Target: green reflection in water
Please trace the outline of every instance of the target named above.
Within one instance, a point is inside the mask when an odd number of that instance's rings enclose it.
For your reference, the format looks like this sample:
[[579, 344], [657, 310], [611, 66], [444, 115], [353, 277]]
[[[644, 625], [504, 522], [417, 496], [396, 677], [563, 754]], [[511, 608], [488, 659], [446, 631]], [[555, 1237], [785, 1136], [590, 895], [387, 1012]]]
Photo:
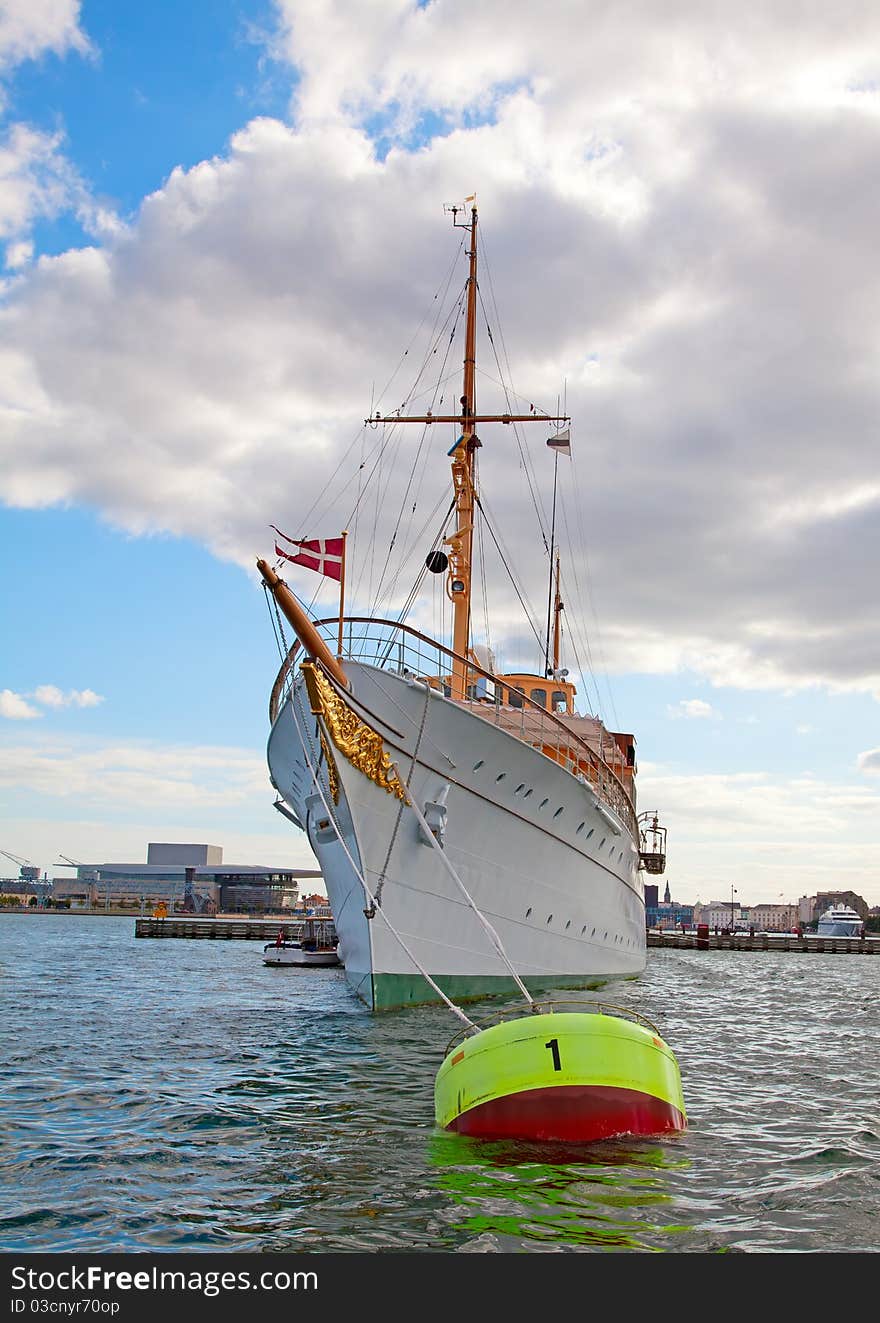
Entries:
[[665, 1173], [689, 1167], [689, 1161], [649, 1140], [632, 1137], [584, 1146], [513, 1141], [486, 1141], [438, 1131], [429, 1140], [428, 1157], [438, 1174], [438, 1187], [450, 1197], [450, 1226], [469, 1236], [490, 1235], [516, 1240], [611, 1249], [658, 1250], [675, 1246], [663, 1243], [689, 1228], [662, 1223], [656, 1215], [663, 1209], [668, 1215], [673, 1199], [666, 1189]]

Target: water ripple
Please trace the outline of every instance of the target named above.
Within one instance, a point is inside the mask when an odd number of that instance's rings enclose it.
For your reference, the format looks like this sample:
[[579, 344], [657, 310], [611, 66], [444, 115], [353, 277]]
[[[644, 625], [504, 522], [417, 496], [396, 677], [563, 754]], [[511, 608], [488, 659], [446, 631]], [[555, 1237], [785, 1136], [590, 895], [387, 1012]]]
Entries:
[[880, 1194], [880, 1114], [877, 1109], [878, 1018], [870, 962], [861, 957], [722, 952], [651, 951], [646, 975], [579, 1000], [613, 1000], [649, 1015], [678, 1056], [689, 1117], [688, 1131], [665, 1140], [620, 1139], [590, 1146], [490, 1143], [438, 1132], [433, 1123], [433, 1078], [456, 1024], [442, 1007], [370, 1017], [350, 993], [340, 970], [272, 971], [262, 966], [259, 942], [135, 941], [129, 919], [4, 915], [0, 944], [7, 1007], [0, 1058], [0, 1132], [7, 1189], [0, 1238], [6, 1251], [308, 1251], [429, 1249], [464, 1252], [856, 1252], [876, 1249]]

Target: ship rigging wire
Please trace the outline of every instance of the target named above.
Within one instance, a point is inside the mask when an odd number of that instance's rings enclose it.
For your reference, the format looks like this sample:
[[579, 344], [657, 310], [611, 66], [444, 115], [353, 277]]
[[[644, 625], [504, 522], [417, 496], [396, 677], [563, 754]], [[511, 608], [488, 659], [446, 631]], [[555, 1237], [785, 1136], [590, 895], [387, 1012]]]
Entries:
[[[474, 1032], [479, 1032], [478, 1026], [447, 996], [410, 950], [401, 935], [394, 927], [370, 890], [360, 869], [354, 860], [344, 840], [336, 817], [327, 801], [324, 791], [308, 753], [306, 741], [310, 739], [300, 726], [295, 703], [291, 701], [290, 708], [310, 774], [321, 798], [323, 806], [336, 829], [337, 837], [362, 887], [368, 903], [382, 918], [416, 968], [454, 1014]], [[459, 890], [488, 935], [499, 956], [528, 1004], [533, 1007], [534, 1000], [509, 957], [498, 933], [473, 900], [451, 861], [429, 826], [407, 788], [405, 804], [412, 810], [426, 838], [426, 842], [439, 854], [441, 861]], [[425, 683], [426, 703], [431, 700], [430, 687]], [[416, 765], [414, 756], [410, 779]], [[399, 767], [392, 765], [399, 778]]]
[[[582, 623], [585, 618], [585, 595], [589, 606], [593, 629], [600, 655], [602, 673], [615, 725], [619, 724], [606, 665], [602, 657], [601, 638], [590, 581], [589, 562], [582, 515], [583, 503], [579, 498], [578, 472], [573, 453], [571, 457], [575, 508], [577, 517], [580, 553], [583, 557], [587, 578], [587, 594], [582, 594], [577, 571], [577, 559], [570, 534], [568, 540], [572, 575], [575, 585], [576, 611], [568, 613], [570, 637], [573, 632], [575, 620]], [[536, 496], [537, 480], [528, 444], [521, 438], [519, 426], [514, 425], [523, 466], [545, 549], [548, 555], [550, 550], [541, 506]], [[498, 312], [485, 238], [485, 226], [481, 226], [480, 241], [483, 268], [486, 274], [488, 290], [497, 325], [508, 378], [512, 375], [502, 327]], [[524, 399], [505, 385], [504, 374], [487, 316], [487, 329], [495, 360], [502, 379], [499, 383], [505, 393], [505, 398]], [[598, 678], [592, 664], [588, 630], [583, 635], [589, 660], [589, 672], [596, 694], [598, 712], [602, 708]], [[585, 683], [587, 678], [578, 660], [577, 664]], [[565, 510], [564, 494], [562, 499], [563, 515]]]
[[[373, 446], [366, 444], [369, 429], [362, 425], [346, 447], [328, 482], [305, 515], [303, 536], [319, 511], [323, 518], [355, 482], [358, 489], [345, 526], [353, 529], [349, 549], [355, 554], [363, 538], [369, 538], [369, 554], [358, 558], [350, 594], [356, 599], [367, 582], [368, 615], [383, 608], [402, 622], [409, 616], [426, 576], [422, 562], [403, 603], [396, 611], [391, 605], [401, 579], [419, 543], [436, 516], [442, 497], [437, 501], [418, 533], [414, 532], [428, 465], [423, 460], [431, 428], [424, 425], [400, 495], [384, 558], [379, 562], [377, 537], [389, 475], [398, 471], [405, 429], [392, 424], [383, 429]], [[595, 692], [597, 716], [602, 710], [600, 675], [615, 719], [619, 725], [605, 661], [593, 593], [576, 464], [573, 454], [570, 458], [575, 521], [571, 521], [564, 486], [558, 496], [568, 555], [562, 574], [567, 596], [575, 599], [566, 616], [567, 641], [586, 697]], [[429, 401], [425, 412], [442, 411], [452, 349], [465, 312], [467, 281], [449, 301], [449, 293], [466, 239], [464, 234], [427, 309], [379, 394], [373, 393], [371, 409], [377, 411], [427, 328], [426, 343], [409, 390], [397, 410], [401, 415], [421, 397]], [[483, 526], [484, 521], [542, 657], [546, 646], [523, 581], [476, 485], [475, 497], [473, 585], [480, 588], [486, 646], [491, 648], [488, 600], [489, 572]], [[528, 399], [512, 388], [509, 354], [499, 314], [484, 226], [478, 236], [486, 294], [479, 283], [476, 291], [479, 310], [494, 362], [495, 373], [477, 369], [476, 376], [500, 388], [509, 411]], [[550, 556], [545, 512], [532, 451], [520, 424], [512, 423], [519, 459], [546, 555]], [[357, 470], [337, 488], [335, 481], [359, 440], [361, 450]], [[445, 626], [446, 604], [440, 595], [441, 633]], [[432, 362], [437, 366], [430, 386], [425, 377]], [[443, 536], [450, 520], [448, 513], [433, 547]], [[370, 496], [372, 508], [366, 525], [363, 516]], [[542, 413], [530, 405], [537, 419]]]
[[320, 796], [324, 808], [336, 828], [338, 839], [362, 888], [368, 904], [381, 918], [416, 968], [456, 1017], [473, 1032], [478, 1032], [478, 1027], [443, 991], [412, 953], [402, 936], [393, 925], [370, 891], [363, 874], [352, 856], [340, 831], [336, 818], [331, 809], [309, 754], [310, 736], [300, 726], [293, 699], [290, 704], [290, 709], [301, 743], [304, 757], [314, 784]]

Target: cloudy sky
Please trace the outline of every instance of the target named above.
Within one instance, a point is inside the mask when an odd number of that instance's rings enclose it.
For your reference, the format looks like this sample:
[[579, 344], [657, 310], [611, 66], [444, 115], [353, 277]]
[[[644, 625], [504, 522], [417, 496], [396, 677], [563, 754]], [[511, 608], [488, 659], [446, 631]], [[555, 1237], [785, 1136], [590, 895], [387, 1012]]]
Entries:
[[[538, 7], [523, 0], [155, 0], [7, 0], [0, 9], [0, 520], [3, 590], [0, 608], [0, 848], [54, 873], [57, 859], [144, 861], [148, 840], [203, 840], [223, 844], [228, 861], [310, 865], [308, 846], [274, 811], [265, 769], [266, 705], [278, 658], [254, 559], [272, 553], [271, 523], [296, 534], [335, 534], [352, 511], [352, 479], [376, 442], [362, 418], [403, 398], [401, 359], [455, 266], [458, 239], [442, 206], [477, 191], [485, 258], [480, 283], [517, 392], [553, 413], [561, 397], [572, 417], [572, 460], [560, 482], [568, 632], [582, 705], [638, 737], [640, 807], [658, 808], [669, 829], [669, 879], [674, 898], [770, 901], [847, 887], [880, 904], [880, 616], [878, 600], [880, 295], [875, 248], [880, 201], [880, 11], [873, 3], [563, 0]], [[487, 501], [532, 601], [543, 601], [546, 567], [526, 479], [533, 473], [545, 518], [553, 477], [541, 431], [524, 460], [510, 435], [484, 430], [480, 465]], [[368, 508], [386, 540], [420, 443], [414, 428], [363, 505], [356, 606], [366, 606], [380, 575], [365, 553]], [[418, 510], [407, 508], [409, 548], [445, 490], [448, 437], [437, 428], [419, 456]], [[526, 631], [513, 620], [509, 583], [486, 555], [493, 647], [511, 659]], [[478, 381], [480, 405], [500, 404], [494, 362]], [[308, 599], [318, 584], [296, 569], [287, 578]], [[386, 605], [400, 606], [410, 581], [400, 578]]]

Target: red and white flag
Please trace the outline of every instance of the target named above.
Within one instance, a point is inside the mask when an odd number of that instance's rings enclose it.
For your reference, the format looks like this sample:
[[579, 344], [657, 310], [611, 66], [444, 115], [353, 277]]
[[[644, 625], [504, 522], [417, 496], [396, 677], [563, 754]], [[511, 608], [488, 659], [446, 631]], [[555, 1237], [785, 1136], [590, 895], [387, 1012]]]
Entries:
[[301, 548], [295, 555], [282, 549], [276, 541], [275, 548], [276, 554], [287, 561], [304, 566], [337, 581], [341, 581], [344, 540], [342, 537], [323, 539], [299, 540], [290, 538], [275, 526], [271, 525], [274, 531], [287, 541], [291, 546]]

